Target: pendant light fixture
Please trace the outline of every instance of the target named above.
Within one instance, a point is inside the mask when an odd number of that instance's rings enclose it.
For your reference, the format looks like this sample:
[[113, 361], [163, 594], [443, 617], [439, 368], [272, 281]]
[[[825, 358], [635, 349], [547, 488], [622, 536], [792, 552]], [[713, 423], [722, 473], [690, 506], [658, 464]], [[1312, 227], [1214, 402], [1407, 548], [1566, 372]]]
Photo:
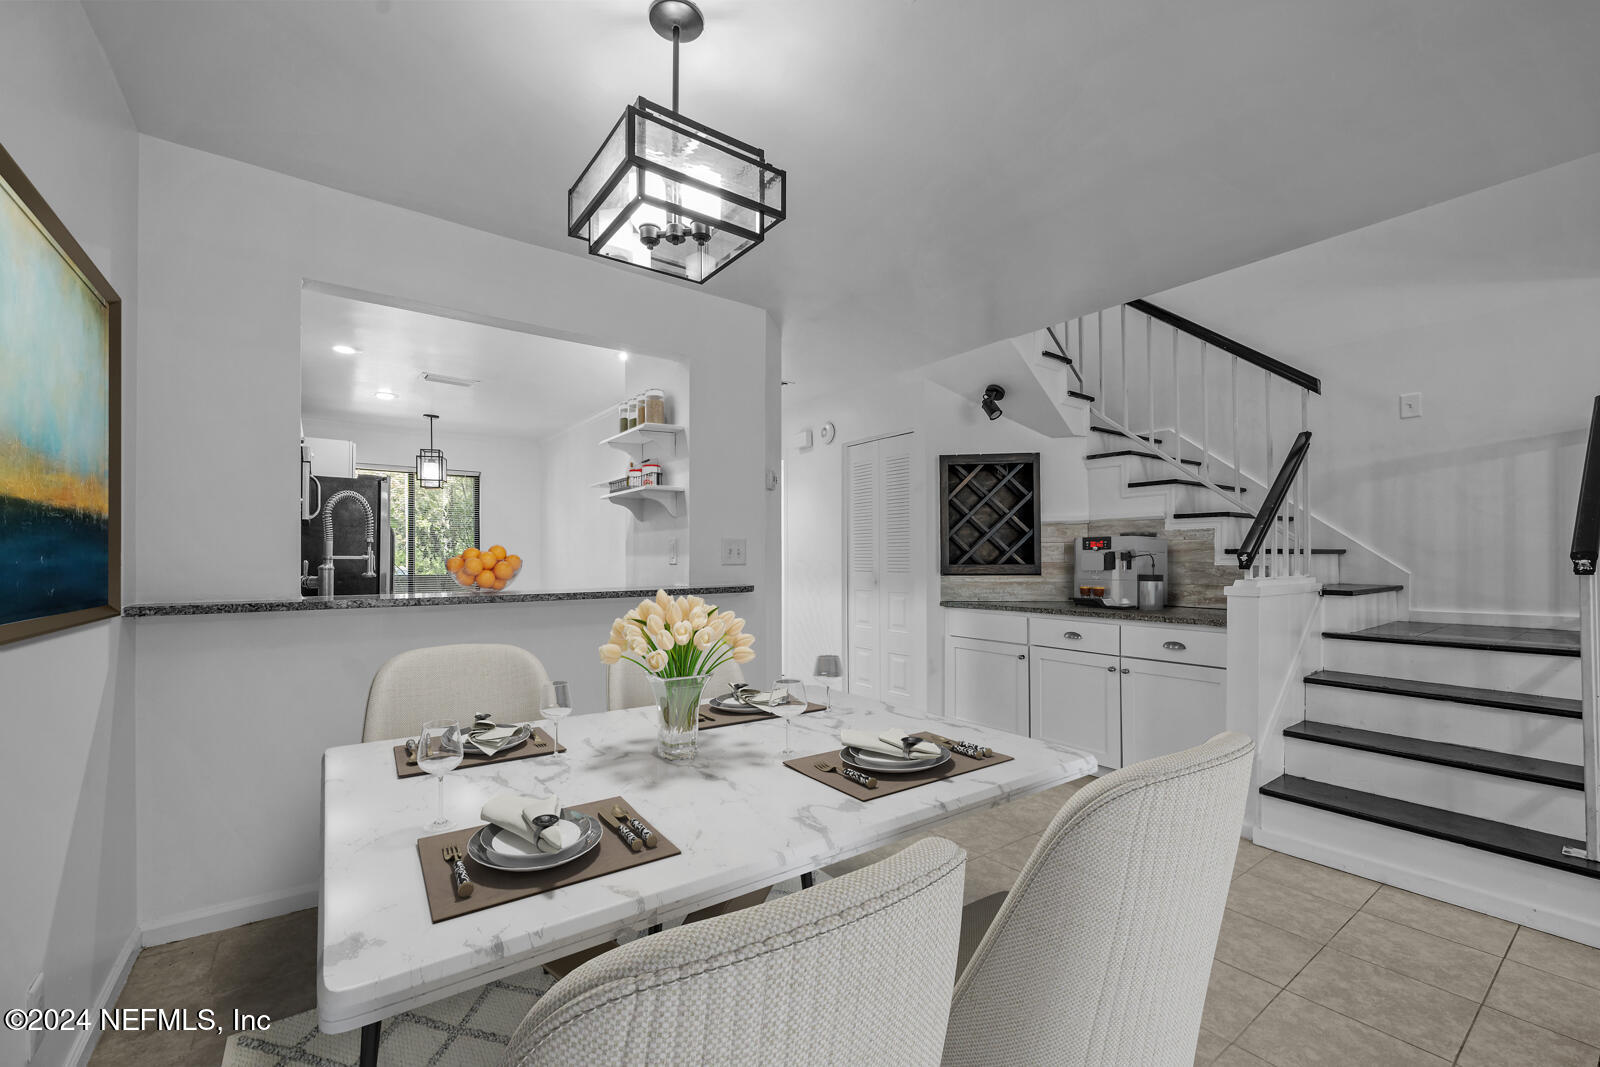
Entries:
[[626, 109], [569, 192], [569, 235], [586, 241], [590, 253], [698, 283], [703, 283], [765, 238], [765, 232], [785, 218], [786, 173], [766, 163], [764, 151], [685, 117], [679, 110], [678, 47], [699, 37], [705, 25], [701, 10], [689, 0], [655, 0], [649, 11], [650, 26], [673, 45], [672, 106], [668, 108], [642, 97]]
[[447, 474], [446, 457], [442, 451], [434, 447], [434, 422], [440, 417], [436, 414], [425, 414], [423, 417], [429, 420], [429, 446], [421, 449], [417, 452], [415, 476], [419, 487], [429, 489], [437, 489], [445, 487]]

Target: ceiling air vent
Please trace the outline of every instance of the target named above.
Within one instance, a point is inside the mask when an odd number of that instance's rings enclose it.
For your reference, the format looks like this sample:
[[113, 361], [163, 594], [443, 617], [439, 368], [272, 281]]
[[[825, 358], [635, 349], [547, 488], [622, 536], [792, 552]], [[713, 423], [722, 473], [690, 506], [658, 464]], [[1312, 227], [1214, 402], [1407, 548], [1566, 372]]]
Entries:
[[431, 383], [461, 387], [470, 387], [477, 384], [477, 380], [457, 377], [431, 372], [422, 372], [421, 379]]

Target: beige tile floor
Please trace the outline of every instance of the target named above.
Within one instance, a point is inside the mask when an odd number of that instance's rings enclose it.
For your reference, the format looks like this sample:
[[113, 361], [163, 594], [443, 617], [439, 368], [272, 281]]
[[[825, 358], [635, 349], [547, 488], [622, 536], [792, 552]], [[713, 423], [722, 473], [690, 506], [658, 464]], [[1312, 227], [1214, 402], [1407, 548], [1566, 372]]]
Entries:
[[[1600, 951], [1242, 842], [1212, 973], [1195, 1063], [1220, 1067], [1462, 1064], [1466, 1067], [1597, 1067], [1600, 1063]], [[280, 1018], [315, 1007], [316, 912], [307, 911], [142, 951], [118, 1003], [124, 1007], [212, 1007], [222, 1013], [235, 1007]], [[936, 832], [968, 849], [966, 896], [969, 901], [1010, 887], [1043, 829], [1076, 784], [944, 823]], [[217, 1035], [108, 1033], [94, 1054], [90, 1067], [160, 1064], [217, 1067], [225, 1038]], [[912, 837], [827, 869], [842, 874], [904, 847]]]

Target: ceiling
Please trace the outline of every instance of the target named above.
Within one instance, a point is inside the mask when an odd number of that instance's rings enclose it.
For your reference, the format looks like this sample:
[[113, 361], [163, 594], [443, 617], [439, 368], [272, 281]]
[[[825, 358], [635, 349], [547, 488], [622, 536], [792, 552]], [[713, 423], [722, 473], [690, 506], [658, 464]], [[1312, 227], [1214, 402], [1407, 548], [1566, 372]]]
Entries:
[[[302, 414], [417, 430], [425, 427], [423, 412], [440, 415], [440, 429], [458, 434], [539, 439], [618, 403], [625, 394], [623, 364], [612, 350], [349, 298], [308, 288], [302, 291], [301, 357]], [[469, 387], [423, 381], [424, 371], [477, 382]], [[357, 348], [355, 355], [333, 352], [335, 344]], [[397, 394], [391, 401], [376, 397], [379, 390]]]
[[[706, 0], [707, 32], [683, 50], [683, 112], [760, 147], [790, 175], [788, 220], [759, 248], [707, 285], [710, 292], [772, 309], [784, 327], [784, 373], [808, 393], [860, 375], [863, 366], [900, 370], [1213, 273], [1600, 150], [1600, 5], [1584, 0], [1209, 0], [995, 0], [982, 4], [949, 0]], [[646, 0], [181, 3], [168, 0], [116, 0], [86, 5], [141, 132], [579, 256], [584, 246], [565, 235], [565, 192], [630, 99], [668, 96], [669, 48], [645, 25]]]

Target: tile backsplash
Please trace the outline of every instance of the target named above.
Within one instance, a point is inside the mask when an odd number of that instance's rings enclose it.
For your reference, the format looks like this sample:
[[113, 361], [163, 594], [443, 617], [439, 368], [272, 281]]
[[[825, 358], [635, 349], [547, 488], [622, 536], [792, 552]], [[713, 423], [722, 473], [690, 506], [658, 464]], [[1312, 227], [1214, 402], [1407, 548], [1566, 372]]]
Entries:
[[1143, 518], [1096, 520], [1088, 522], [1042, 522], [1042, 574], [1035, 576], [940, 576], [940, 600], [1064, 600], [1072, 597], [1076, 545], [1083, 536], [1125, 533], [1160, 534], [1168, 541], [1168, 604], [1172, 606], [1225, 608], [1224, 589], [1240, 575], [1237, 568], [1214, 564], [1214, 534], [1212, 530], [1167, 530], [1162, 516]]

